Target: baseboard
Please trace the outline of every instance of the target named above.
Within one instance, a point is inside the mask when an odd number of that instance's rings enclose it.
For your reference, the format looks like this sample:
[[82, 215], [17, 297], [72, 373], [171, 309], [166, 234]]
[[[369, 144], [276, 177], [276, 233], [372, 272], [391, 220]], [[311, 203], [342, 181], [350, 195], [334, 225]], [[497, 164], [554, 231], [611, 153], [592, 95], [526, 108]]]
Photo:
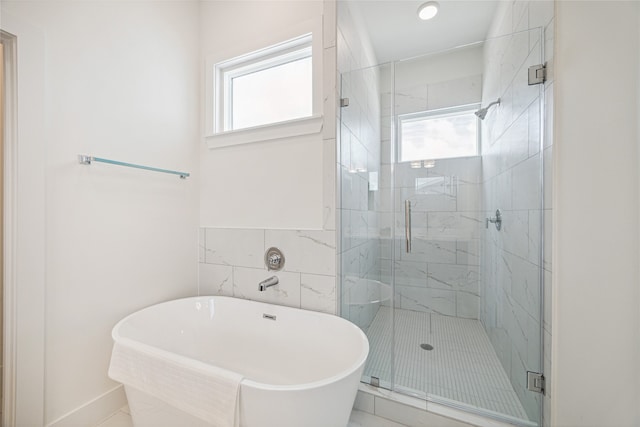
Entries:
[[93, 427], [99, 425], [101, 422], [127, 404], [124, 388], [122, 385], [118, 386], [81, 406], [50, 423], [45, 426], [48, 427]]

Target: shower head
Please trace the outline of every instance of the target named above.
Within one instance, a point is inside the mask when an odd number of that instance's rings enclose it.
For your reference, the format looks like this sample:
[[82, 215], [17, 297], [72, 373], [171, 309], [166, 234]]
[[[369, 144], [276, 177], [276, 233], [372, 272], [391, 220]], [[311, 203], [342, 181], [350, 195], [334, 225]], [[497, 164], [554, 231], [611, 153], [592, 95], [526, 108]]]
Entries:
[[482, 108], [480, 109], [474, 113], [479, 119], [484, 120], [485, 117], [488, 111], [488, 109], [486, 108]]
[[474, 113], [476, 116], [482, 120], [484, 120], [487, 114], [490, 107], [494, 105], [499, 105], [500, 103], [500, 99], [499, 97], [496, 101], [492, 102], [484, 108], [479, 109], [479, 110]]

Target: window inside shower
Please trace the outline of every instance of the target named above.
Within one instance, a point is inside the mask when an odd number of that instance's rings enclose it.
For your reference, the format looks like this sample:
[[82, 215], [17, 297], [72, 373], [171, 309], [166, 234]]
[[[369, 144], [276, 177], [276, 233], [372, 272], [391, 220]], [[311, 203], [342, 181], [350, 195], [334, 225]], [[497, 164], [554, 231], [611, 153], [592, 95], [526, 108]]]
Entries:
[[478, 118], [474, 113], [479, 108], [479, 104], [458, 106], [432, 111], [427, 111], [401, 115], [398, 120], [398, 149], [400, 162], [428, 160], [473, 156], [478, 155], [479, 143], [479, 133]]

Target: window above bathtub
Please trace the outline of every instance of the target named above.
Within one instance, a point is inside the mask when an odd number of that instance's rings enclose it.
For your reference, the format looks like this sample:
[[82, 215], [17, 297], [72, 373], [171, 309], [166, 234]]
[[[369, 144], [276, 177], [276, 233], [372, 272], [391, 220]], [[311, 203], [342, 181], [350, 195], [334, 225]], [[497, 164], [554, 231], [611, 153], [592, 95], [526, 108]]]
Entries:
[[399, 146], [398, 155], [400, 162], [418, 162], [424, 160], [431, 160], [474, 156], [478, 155], [479, 147], [479, 133], [478, 118], [474, 113], [479, 107], [478, 103], [456, 107], [401, 115], [398, 118]]
[[[297, 34], [291, 38], [293, 30], [289, 31], [289, 37], [282, 35], [279, 42], [257, 48], [242, 54], [221, 61], [207, 60], [207, 141], [210, 148], [214, 148], [321, 132], [322, 125], [321, 108], [321, 72], [322, 68], [321, 23], [310, 22], [301, 24]], [[306, 27], [306, 32], [299, 31]]]
[[228, 131], [283, 122], [312, 116], [312, 60], [311, 33], [291, 41], [217, 65], [216, 75], [220, 80], [219, 84], [222, 88], [217, 101], [220, 115], [218, 125], [222, 131]]

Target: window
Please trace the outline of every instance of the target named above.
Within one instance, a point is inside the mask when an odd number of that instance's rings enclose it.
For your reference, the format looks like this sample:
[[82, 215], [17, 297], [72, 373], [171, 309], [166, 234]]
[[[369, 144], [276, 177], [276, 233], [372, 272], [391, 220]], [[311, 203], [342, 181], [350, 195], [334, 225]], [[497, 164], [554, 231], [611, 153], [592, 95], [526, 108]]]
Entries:
[[313, 113], [313, 104], [312, 35], [308, 34], [301, 37], [215, 65], [218, 90], [216, 121], [216, 132], [222, 132], [243, 129], [310, 117]]
[[478, 155], [478, 119], [474, 113], [480, 105], [466, 105], [466, 106], [408, 114], [400, 116], [398, 121], [399, 137], [399, 161], [401, 162], [473, 156]]

